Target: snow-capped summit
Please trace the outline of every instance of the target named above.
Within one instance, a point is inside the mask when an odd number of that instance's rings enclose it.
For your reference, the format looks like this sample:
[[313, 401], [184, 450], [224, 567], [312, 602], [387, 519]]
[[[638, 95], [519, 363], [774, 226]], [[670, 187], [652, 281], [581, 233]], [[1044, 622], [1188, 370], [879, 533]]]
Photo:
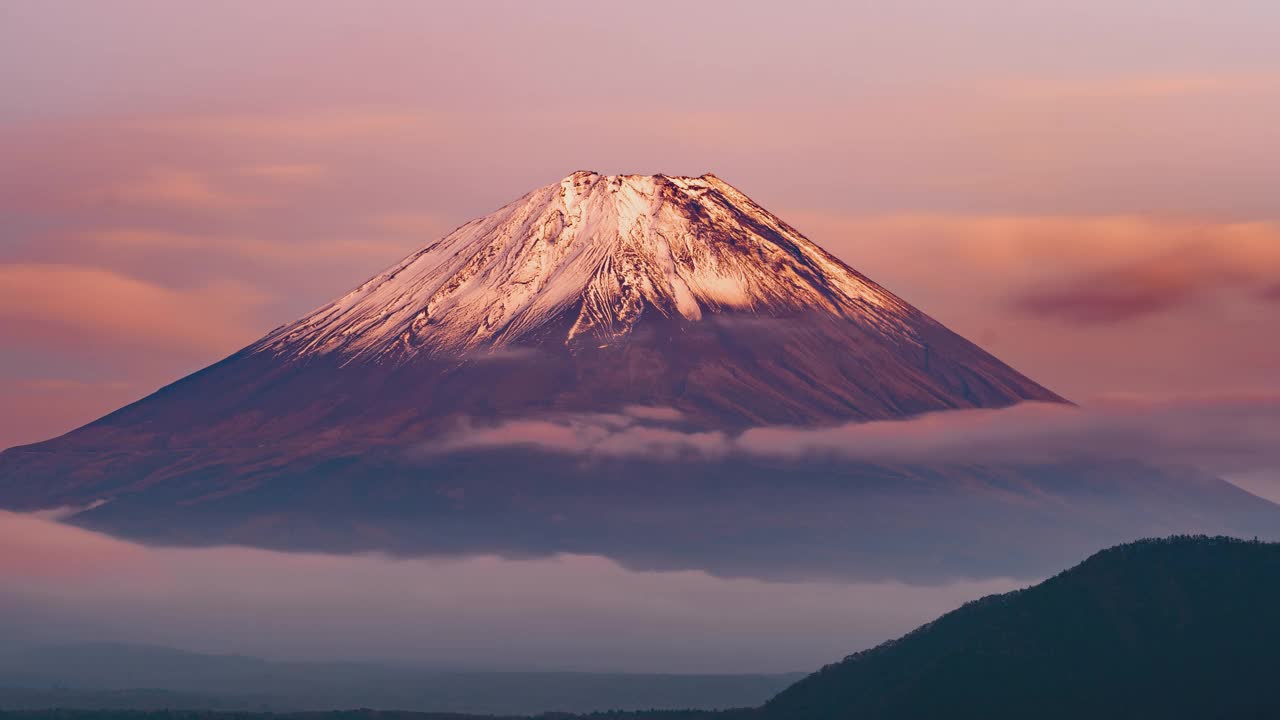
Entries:
[[332, 353], [347, 361], [402, 362], [419, 354], [455, 353], [498, 348], [531, 341], [606, 344], [626, 335], [646, 316], [699, 321], [707, 315], [732, 312], [771, 316], [814, 311], [853, 320], [919, 345], [913, 326], [921, 320], [917, 311], [826, 252], [714, 174], [692, 177], [657, 175], [603, 175], [582, 170], [533, 192], [423, 248], [338, 300], [271, 334], [258, 345], [258, 350], [291, 357]]

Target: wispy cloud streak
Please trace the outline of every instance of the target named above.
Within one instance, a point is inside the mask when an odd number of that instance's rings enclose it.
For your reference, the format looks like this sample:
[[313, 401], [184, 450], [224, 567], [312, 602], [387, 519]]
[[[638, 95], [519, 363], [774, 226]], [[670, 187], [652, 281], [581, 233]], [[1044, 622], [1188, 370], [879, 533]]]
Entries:
[[939, 412], [904, 420], [845, 424], [823, 428], [759, 427], [734, 435], [718, 432], [694, 432], [625, 415], [571, 415], [514, 421], [495, 426], [463, 428], [424, 448], [429, 452], [489, 447], [528, 446], [555, 452], [608, 456], [658, 456], [711, 460], [733, 454], [799, 458], [816, 456], [883, 463], [1032, 463], [1077, 458], [1102, 459], [1136, 459], [1160, 463], [1193, 465], [1218, 473], [1252, 472], [1280, 467], [1280, 394], [1242, 394], [1167, 398], [1116, 397], [1097, 401], [1086, 407], [1027, 403], [1008, 408]]

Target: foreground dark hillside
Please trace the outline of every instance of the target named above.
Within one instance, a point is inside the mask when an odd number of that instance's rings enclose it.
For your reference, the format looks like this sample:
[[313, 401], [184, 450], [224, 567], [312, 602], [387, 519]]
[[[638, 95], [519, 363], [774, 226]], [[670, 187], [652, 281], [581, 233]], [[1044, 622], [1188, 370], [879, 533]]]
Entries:
[[792, 719], [976, 717], [987, 718], [1209, 718], [1280, 717], [1280, 546], [1225, 538], [1177, 538], [1138, 542], [1109, 549], [1035, 587], [973, 602], [901, 638], [822, 669], [778, 695], [764, 707], [767, 717]]

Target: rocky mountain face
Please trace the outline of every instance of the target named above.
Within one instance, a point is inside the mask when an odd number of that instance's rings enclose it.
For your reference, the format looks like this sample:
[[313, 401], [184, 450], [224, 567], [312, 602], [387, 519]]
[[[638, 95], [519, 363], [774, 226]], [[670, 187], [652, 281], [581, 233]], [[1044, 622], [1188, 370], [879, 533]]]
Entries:
[[[616, 459], [583, 458], [527, 446], [424, 454], [421, 447], [462, 429], [551, 417], [621, 417], [683, 433], [734, 433], [761, 425], [822, 426], [962, 408], [996, 408], [1026, 401], [1062, 400], [843, 263], [715, 176], [607, 176], [579, 171], [461, 227], [345, 295], [224, 360], [65, 436], [0, 454], [0, 507], [20, 509], [96, 505], [75, 522], [154, 541], [416, 551], [606, 552], [643, 565], [680, 565], [701, 554], [732, 562], [733, 537], [781, 556], [818, 547], [824, 573], [840, 566], [905, 526], [930, 529], [899, 547], [925, 547], [921, 567], [941, 567], [958, 556], [979, 564], [980, 547], [1006, 547], [1014, 527], [1041, 534], [1061, 554], [1128, 537], [1129, 526], [1097, 530], [1099, 506], [1081, 511], [1059, 469], [883, 467], [816, 461]], [[1215, 479], [1164, 486], [1131, 480], [1150, 470], [1091, 468], [1079, 502], [1095, 504], [1097, 486], [1150, 490], [1139, 524], [1150, 531], [1248, 529], [1276, 508]], [[723, 526], [713, 540], [696, 531], [710, 518]], [[786, 522], [766, 510], [791, 505]], [[969, 538], [958, 546], [945, 527]], [[964, 530], [985, 522], [979, 535]]]

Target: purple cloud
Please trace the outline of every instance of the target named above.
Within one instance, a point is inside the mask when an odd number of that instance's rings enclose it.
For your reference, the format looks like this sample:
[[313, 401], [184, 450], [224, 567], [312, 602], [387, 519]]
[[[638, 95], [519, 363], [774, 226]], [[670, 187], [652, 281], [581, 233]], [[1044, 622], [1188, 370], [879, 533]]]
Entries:
[[525, 446], [563, 453], [602, 456], [656, 456], [710, 461], [732, 453], [762, 456], [789, 457], [820, 455], [870, 462], [1008, 463], [1054, 461], [1066, 458], [1133, 459], [1192, 465], [1221, 474], [1255, 472], [1280, 467], [1280, 395], [1262, 393], [1181, 397], [1160, 399], [1110, 398], [1082, 407], [1027, 403], [1008, 408], [938, 412], [904, 420], [844, 424], [825, 428], [759, 427], [735, 436], [719, 432], [693, 432], [620, 414], [570, 415], [525, 419], [487, 427], [464, 427], [425, 448], [432, 453], [471, 448]]
[[1110, 324], [1123, 322], [1173, 309], [1194, 299], [1202, 289], [1201, 280], [1192, 275], [1160, 272], [1153, 268], [1136, 268], [1130, 270], [1082, 275], [1057, 286], [1031, 289], [1014, 299], [1014, 307], [1025, 313], [1078, 325]]

